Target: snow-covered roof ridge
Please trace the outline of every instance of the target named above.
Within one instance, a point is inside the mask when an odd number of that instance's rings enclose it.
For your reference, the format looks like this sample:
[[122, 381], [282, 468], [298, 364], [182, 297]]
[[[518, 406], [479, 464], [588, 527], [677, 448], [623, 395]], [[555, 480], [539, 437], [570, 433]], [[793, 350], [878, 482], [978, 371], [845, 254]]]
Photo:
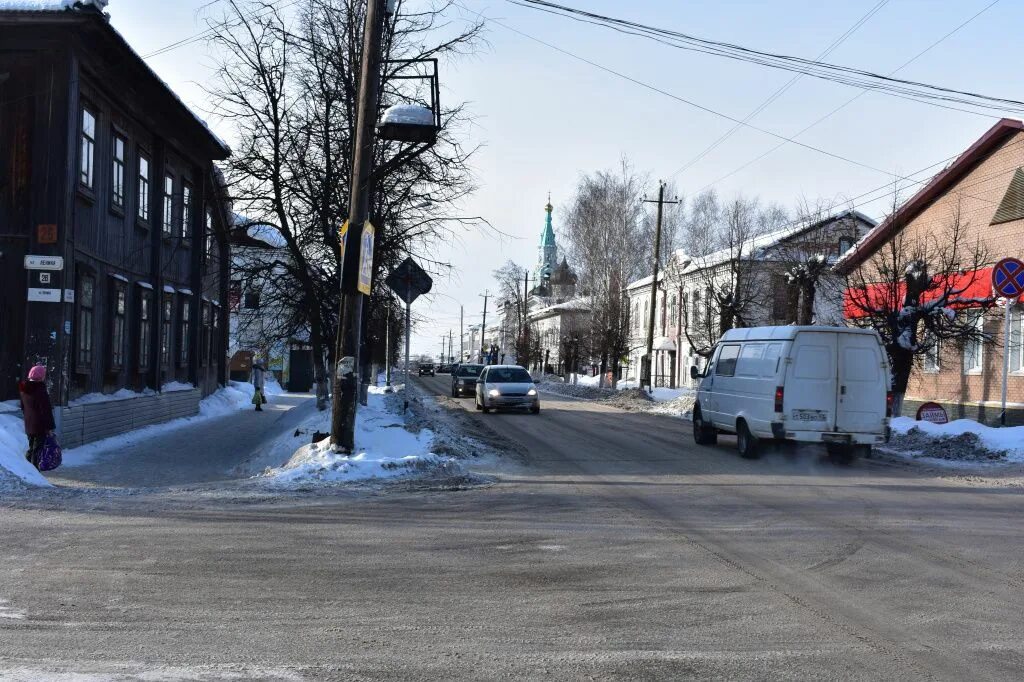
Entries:
[[0, 0], [0, 11], [55, 12], [76, 9], [76, 7], [94, 7], [100, 11], [105, 10], [109, 0]]

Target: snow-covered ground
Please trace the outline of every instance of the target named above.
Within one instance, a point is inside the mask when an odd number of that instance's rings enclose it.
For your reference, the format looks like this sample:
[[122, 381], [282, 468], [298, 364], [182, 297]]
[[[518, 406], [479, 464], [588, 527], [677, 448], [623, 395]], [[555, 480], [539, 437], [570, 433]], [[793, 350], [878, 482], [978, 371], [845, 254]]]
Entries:
[[963, 419], [940, 425], [904, 417], [892, 419], [893, 438], [883, 449], [894, 454], [912, 459], [927, 460], [949, 465], [1008, 464], [1024, 464], [1024, 426], [1001, 428], [991, 427], [975, 421]]
[[542, 391], [587, 400], [597, 400], [625, 409], [682, 418], [689, 418], [695, 399], [695, 392], [689, 388], [677, 388], [655, 387], [650, 394], [640, 390], [636, 381], [619, 381], [615, 389], [598, 387], [599, 377], [578, 376], [575, 385], [553, 381], [543, 382], [540, 387]]
[[[389, 391], [382, 387], [370, 387], [367, 406], [358, 409], [356, 425], [356, 454], [344, 455], [333, 451], [326, 435], [330, 429], [330, 411], [317, 413], [301, 425], [296, 433], [309, 439], [309, 434], [321, 434], [323, 438], [298, 448], [283, 466], [267, 469], [260, 477], [271, 484], [290, 485], [322, 482], [331, 483], [390, 478], [420, 474], [456, 473], [460, 469], [455, 459], [431, 452], [435, 434], [426, 428], [414, 433], [407, 429], [405, 419], [395, 410], [395, 403], [387, 400], [396, 387]], [[286, 434], [274, 445], [277, 449], [294, 447], [296, 434]]]

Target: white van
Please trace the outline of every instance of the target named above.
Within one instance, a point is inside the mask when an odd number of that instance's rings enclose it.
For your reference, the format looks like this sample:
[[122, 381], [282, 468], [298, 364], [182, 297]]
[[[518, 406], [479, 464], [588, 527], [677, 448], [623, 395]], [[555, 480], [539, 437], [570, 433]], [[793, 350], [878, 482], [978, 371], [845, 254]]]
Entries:
[[756, 459], [760, 439], [824, 443], [831, 453], [846, 459], [869, 455], [872, 445], [888, 441], [892, 399], [889, 363], [878, 335], [874, 330], [819, 326], [788, 326], [734, 329], [727, 332], [718, 343], [704, 374], [691, 367], [691, 378], [701, 379], [693, 415], [694, 440], [700, 445], [716, 444], [718, 432], [736, 433], [740, 455]]

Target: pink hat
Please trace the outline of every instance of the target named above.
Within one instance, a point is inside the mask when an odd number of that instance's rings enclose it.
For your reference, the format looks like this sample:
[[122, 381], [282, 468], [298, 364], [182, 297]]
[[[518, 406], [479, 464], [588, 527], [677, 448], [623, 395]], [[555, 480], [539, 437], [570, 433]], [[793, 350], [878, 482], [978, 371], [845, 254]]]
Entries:
[[28, 381], [43, 382], [46, 378], [46, 365], [35, 365], [28, 371]]

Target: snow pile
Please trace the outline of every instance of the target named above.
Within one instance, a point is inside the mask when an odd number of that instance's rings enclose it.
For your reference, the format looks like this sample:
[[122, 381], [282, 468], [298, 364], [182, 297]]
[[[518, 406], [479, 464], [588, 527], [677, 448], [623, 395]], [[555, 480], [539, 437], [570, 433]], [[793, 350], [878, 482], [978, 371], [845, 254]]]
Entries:
[[[402, 416], [388, 409], [385, 388], [371, 386], [367, 406], [359, 408], [356, 427], [356, 443], [358, 452], [350, 456], [333, 452], [328, 438], [299, 448], [287, 463], [278, 468], [267, 468], [262, 477], [273, 483], [286, 484], [317, 482], [348, 482], [372, 479], [381, 479], [428, 473], [452, 473], [459, 468], [454, 460], [431, 452], [433, 433], [426, 429], [413, 433], [406, 430]], [[322, 434], [329, 430], [330, 413], [321, 413], [304, 426], [305, 430], [314, 430]]]
[[971, 462], [1001, 462], [1024, 463], [1024, 427], [994, 428], [972, 420], [962, 419], [941, 425], [900, 416], [892, 420], [891, 424], [894, 435], [886, 448], [914, 458], [927, 458]]
[[200, 402], [199, 416], [203, 418], [212, 418], [226, 415], [251, 406], [251, 402], [255, 391], [251, 384], [231, 381], [229, 385], [212, 394]]
[[190, 383], [173, 381], [165, 384], [161, 388], [161, 392], [166, 393], [194, 390], [194, 385]]
[[74, 407], [84, 405], [108, 402], [136, 398], [142, 396], [156, 395], [154, 390], [148, 388], [141, 392], [137, 392], [126, 389], [121, 389], [112, 394], [96, 393], [90, 393], [69, 401], [67, 406]]
[[46, 486], [50, 485], [42, 475], [26, 460], [24, 455], [28, 448], [28, 440], [24, 433], [23, 423], [20, 418], [6, 414], [0, 414], [0, 491], [12, 484], [23, 483], [36, 486]]

